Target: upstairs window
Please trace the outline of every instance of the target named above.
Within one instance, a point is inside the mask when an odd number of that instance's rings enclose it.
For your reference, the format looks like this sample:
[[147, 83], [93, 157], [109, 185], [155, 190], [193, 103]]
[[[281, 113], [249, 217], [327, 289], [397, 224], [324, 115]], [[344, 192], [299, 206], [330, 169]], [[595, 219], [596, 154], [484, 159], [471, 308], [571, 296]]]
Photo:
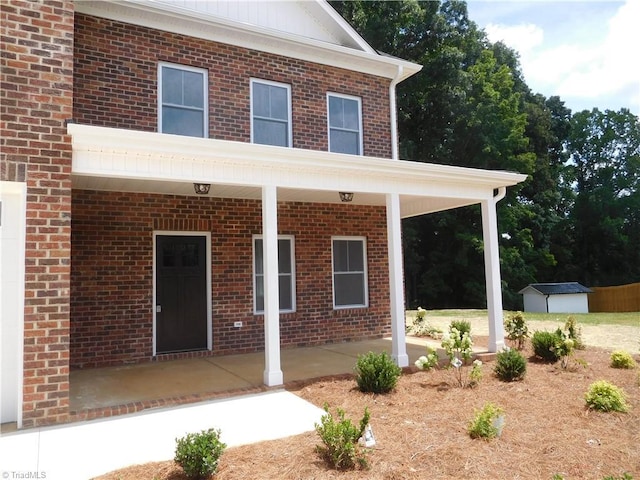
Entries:
[[334, 237], [332, 241], [334, 308], [341, 308], [364, 307], [368, 306], [368, 295], [366, 261], [366, 250], [365, 239], [360, 237]]
[[[280, 312], [291, 312], [295, 311], [295, 287], [294, 238], [291, 236], [278, 236], [278, 268], [279, 290], [279, 308]], [[263, 241], [262, 236], [254, 236], [254, 311], [258, 314], [264, 313], [264, 279], [263, 256]]]
[[331, 152], [361, 155], [362, 149], [361, 103], [360, 98], [329, 93], [327, 96], [328, 108], [329, 142], [329, 151]]
[[159, 91], [159, 129], [160, 133], [166, 133], [198, 137], [207, 137], [207, 87], [208, 83], [207, 70], [171, 64], [159, 64]]
[[292, 145], [290, 86], [289, 85], [252, 79], [251, 84], [251, 139], [253, 143], [288, 147]]

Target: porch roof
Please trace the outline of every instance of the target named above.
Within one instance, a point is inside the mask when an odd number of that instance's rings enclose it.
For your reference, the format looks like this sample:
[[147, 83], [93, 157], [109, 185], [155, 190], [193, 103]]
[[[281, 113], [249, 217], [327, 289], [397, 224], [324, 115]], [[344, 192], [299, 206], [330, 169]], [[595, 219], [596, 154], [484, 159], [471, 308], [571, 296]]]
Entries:
[[353, 204], [385, 205], [386, 194], [400, 194], [400, 214], [404, 218], [474, 204], [492, 198], [495, 191], [525, 181], [526, 175], [508, 172], [484, 170], [374, 157], [348, 155], [319, 151], [254, 144], [76, 124], [68, 124], [68, 132], [72, 138], [73, 157], [72, 170], [73, 188], [182, 195], [194, 195], [193, 182], [212, 184], [209, 196], [254, 199], [260, 199], [263, 186], [277, 186], [278, 201], [325, 203], [340, 203], [338, 192], [354, 192]]

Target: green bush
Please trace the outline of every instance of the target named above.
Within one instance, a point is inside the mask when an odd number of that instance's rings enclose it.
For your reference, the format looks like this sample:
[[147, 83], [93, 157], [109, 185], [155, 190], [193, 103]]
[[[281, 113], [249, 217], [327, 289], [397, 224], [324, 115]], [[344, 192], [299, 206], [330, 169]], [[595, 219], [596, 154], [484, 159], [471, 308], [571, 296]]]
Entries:
[[458, 332], [461, 339], [465, 332], [470, 336], [471, 334], [471, 322], [464, 320], [453, 320], [450, 324], [450, 333], [454, 327]]
[[517, 349], [523, 349], [526, 340], [529, 336], [529, 330], [522, 312], [517, 312], [508, 316], [508, 317], [504, 324], [508, 339], [516, 342]]
[[500, 380], [508, 382], [520, 380], [524, 378], [526, 372], [527, 362], [525, 358], [518, 350], [512, 349], [507, 349], [498, 353], [496, 359], [496, 364], [493, 371]]
[[568, 316], [563, 329], [567, 332], [567, 337], [574, 341], [574, 347], [581, 350], [585, 348], [582, 338], [581, 328], [578, 324], [577, 319], [573, 316]]
[[556, 332], [536, 331], [532, 337], [532, 345], [536, 356], [548, 362], [555, 362], [559, 360], [559, 357], [556, 348], [557, 344], [563, 340]]
[[635, 368], [636, 364], [633, 358], [629, 352], [622, 350], [617, 350], [612, 353], [610, 357], [611, 362], [610, 366], [614, 368], [629, 369]]
[[343, 409], [337, 408], [337, 421], [329, 411], [329, 407], [325, 403], [324, 408], [326, 414], [321, 417], [321, 424], [315, 424], [315, 429], [324, 444], [316, 446], [316, 452], [329, 464], [339, 470], [353, 469], [359, 466], [365, 469], [368, 465], [367, 456], [367, 450], [359, 444], [358, 440], [362, 437], [369, 422], [370, 414], [366, 407], [358, 428], [349, 419], [345, 418], [345, 413]]
[[603, 477], [603, 480], [633, 480], [633, 478], [630, 474], [625, 472], [623, 475], [619, 476], [609, 476]]
[[394, 389], [402, 371], [400, 367], [396, 365], [392, 358], [385, 352], [378, 354], [371, 352], [359, 356], [357, 362], [355, 369], [356, 375], [356, 380], [359, 390], [363, 392], [382, 393], [387, 393]]
[[606, 381], [597, 381], [590, 385], [589, 389], [585, 395], [585, 400], [588, 407], [592, 409], [607, 412], [613, 411], [622, 412], [626, 412], [628, 408], [626, 401], [626, 396], [624, 391], [620, 388]]
[[500, 418], [504, 419], [503, 410], [490, 402], [485, 404], [481, 410], [476, 410], [474, 418], [469, 424], [468, 431], [471, 438], [482, 438], [489, 439], [497, 437], [501, 433], [502, 425], [497, 424]]
[[182, 467], [187, 477], [194, 479], [203, 479], [208, 478], [217, 470], [219, 459], [227, 445], [220, 441], [220, 430], [212, 429], [204, 430], [199, 433], [191, 433], [179, 439], [176, 439], [176, 447], [174, 461]]

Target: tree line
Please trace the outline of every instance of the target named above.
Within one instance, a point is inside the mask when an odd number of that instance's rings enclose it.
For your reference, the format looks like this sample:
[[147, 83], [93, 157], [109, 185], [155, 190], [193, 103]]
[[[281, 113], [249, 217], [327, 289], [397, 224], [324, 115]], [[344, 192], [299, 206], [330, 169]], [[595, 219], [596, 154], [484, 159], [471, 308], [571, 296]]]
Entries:
[[[529, 89], [521, 71], [517, 52], [500, 42], [490, 43], [485, 32], [469, 19], [465, 1], [382, 1], [357, 0], [329, 2], [376, 50], [421, 64], [424, 70], [398, 85], [397, 96], [400, 157], [407, 160], [527, 173], [528, 181], [509, 189], [506, 197], [498, 205], [501, 269], [505, 309], [522, 309], [519, 290], [532, 282], [577, 281], [588, 286], [615, 285], [640, 281], [640, 121], [627, 108], [616, 111], [594, 109], [572, 113], [558, 96], [546, 97]], [[479, 205], [403, 220], [407, 307], [448, 308], [480, 307], [486, 305], [481, 217]]]

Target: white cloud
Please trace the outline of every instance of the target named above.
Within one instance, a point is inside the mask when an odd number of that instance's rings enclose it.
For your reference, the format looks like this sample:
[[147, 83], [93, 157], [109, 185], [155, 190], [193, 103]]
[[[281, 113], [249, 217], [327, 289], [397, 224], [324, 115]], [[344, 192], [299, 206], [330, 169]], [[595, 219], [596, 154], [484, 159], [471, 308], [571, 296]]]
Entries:
[[[638, 35], [640, 14], [640, 0], [626, 0], [609, 19], [599, 19], [600, 29], [591, 30], [587, 39], [575, 33], [590, 27], [582, 23], [579, 12], [581, 2], [575, 2], [572, 7], [576, 10], [575, 23], [560, 25], [562, 35], [555, 35], [556, 41], [552, 43], [550, 39], [553, 35], [534, 23], [522, 23], [515, 25], [504, 25], [490, 24], [485, 27], [489, 39], [494, 42], [500, 40], [520, 53], [521, 66], [525, 79], [534, 92], [540, 92], [547, 96], [558, 95], [571, 104], [583, 105], [578, 108], [589, 108], [593, 107], [617, 109], [628, 106], [635, 114], [640, 114], [640, 71]], [[611, 105], [599, 105], [599, 99], [605, 99]]]

